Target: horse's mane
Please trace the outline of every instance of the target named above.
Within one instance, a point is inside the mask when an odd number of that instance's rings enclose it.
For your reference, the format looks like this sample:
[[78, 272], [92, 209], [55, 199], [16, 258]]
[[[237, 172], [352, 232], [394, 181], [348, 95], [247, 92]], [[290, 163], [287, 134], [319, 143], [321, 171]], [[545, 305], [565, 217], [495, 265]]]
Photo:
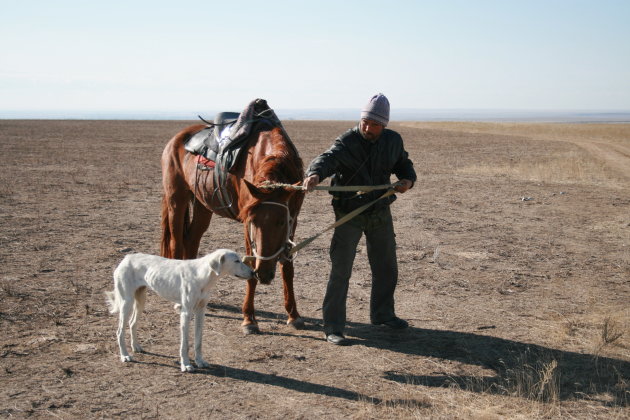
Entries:
[[[304, 172], [302, 159], [298, 155], [297, 150], [289, 138], [285, 135], [283, 130], [279, 128], [275, 128], [269, 132], [272, 148], [271, 152], [265, 155], [256, 165], [254, 178], [252, 182], [256, 187], [265, 181], [293, 184], [303, 179]], [[253, 210], [263, 200], [255, 199], [245, 205], [242, 209], [239, 215], [240, 220], [245, 220]], [[288, 194], [284, 189], [276, 189], [270, 191], [267, 199], [275, 201], [285, 201]]]

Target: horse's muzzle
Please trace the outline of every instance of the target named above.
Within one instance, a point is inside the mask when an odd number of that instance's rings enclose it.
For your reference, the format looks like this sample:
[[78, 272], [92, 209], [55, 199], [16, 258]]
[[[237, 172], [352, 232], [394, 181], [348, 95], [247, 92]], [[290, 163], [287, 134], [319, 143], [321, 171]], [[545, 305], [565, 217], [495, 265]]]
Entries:
[[268, 285], [271, 283], [275, 276], [275, 269], [268, 269], [264, 270], [259, 270], [255, 271], [255, 277], [260, 283], [264, 285]]

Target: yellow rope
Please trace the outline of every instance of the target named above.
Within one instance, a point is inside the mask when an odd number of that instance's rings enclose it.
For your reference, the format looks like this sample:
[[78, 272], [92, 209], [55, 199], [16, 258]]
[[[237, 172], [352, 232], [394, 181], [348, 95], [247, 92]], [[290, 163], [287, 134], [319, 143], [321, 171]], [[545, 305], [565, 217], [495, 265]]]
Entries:
[[[376, 185], [372, 186], [323, 186], [319, 185], [314, 187], [315, 190], [336, 191], [342, 192], [355, 191], [360, 194], [376, 190], [389, 189], [399, 184], [398, 182], [393, 184]], [[298, 190], [306, 190], [305, 186], [285, 183], [276, 183], [266, 180], [257, 186], [260, 188], [269, 189], [280, 188]]]
[[329, 225], [326, 229], [304, 240], [295, 246], [289, 251], [289, 255], [293, 254], [303, 248], [325, 232], [329, 230], [337, 227], [345, 223], [368, 208], [369, 207], [381, 199], [391, 195], [397, 191], [390, 189], [385, 193], [375, 200], [362, 206], [347, 214], [343, 217], [338, 220], [333, 224]]
[[[365, 210], [381, 199], [393, 195], [396, 191], [392, 188], [400, 184], [398, 182], [393, 184], [369, 186], [315, 186], [314, 190], [339, 191], [356, 191], [357, 195], [376, 190], [388, 189], [386, 192], [376, 199], [358, 208], [347, 214], [320, 232], [302, 241], [290, 249], [288, 256], [294, 254], [312, 242], [318, 237], [327, 231], [337, 227], [345, 223]], [[267, 189], [280, 188], [299, 190], [306, 190], [305, 186], [282, 183], [275, 183], [267, 180], [258, 185], [258, 188], [263, 188]], [[251, 256], [247, 256], [246, 259], [255, 259]]]

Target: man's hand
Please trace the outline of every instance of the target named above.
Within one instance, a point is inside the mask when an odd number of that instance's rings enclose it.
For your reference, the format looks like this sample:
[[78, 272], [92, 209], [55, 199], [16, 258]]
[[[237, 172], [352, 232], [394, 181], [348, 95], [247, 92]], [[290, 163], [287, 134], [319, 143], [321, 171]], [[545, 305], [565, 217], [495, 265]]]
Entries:
[[314, 188], [314, 187], [318, 185], [320, 181], [319, 175], [315, 174], [313, 174], [303, 180], [303, 187], [305, 187], [307, 192], [312, 192]]
[[409, 180], [405, 179], [402, 179], [398, 181], [398, 185], [397, 185], [393, 188], [399, 193], [404, 193], [408, 190], [413, 186], [413, 182]]

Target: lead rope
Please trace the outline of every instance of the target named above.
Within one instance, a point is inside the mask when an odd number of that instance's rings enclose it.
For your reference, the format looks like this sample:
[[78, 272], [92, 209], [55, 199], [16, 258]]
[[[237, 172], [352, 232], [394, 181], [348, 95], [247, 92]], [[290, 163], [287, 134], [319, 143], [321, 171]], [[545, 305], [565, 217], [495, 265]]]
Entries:
[[374, 204], [378, 201], [389, 196], [393, 195], [396, 191], [394, 189], [390, 189], [378, 198], [362, 206], [347, 214], [338, 220], [334, 223], [330, 225], [322, 231], [304, 240], [290, 249], [289, 256], [297, 252], [312, 242], [324, 233], [345, 223], [353, 218]]
[[[360, 207], [347, 214], [320, 232], [302, 241], [296, 245], [290, 238], [290, 233], [292, 230], [293, 221], [290, 216], [290, 211], [287, 205], [270, 201], [260, 203], [282, 206], [287, 210], [287, 236], [285, 245], [273, 255], [269, 257], [264, 257], [258, 256], [255, 250], [255, 241], [252, 240], [251, 224], [249, 225], [248, 233], [253, 256], [243, 256], [243, 261], [247, 262], [258, 259], [263, 260], [270, 260], [277, 257], [283, 251], [287, 249], [287, 245], [289, 245], [289, 250], [285, 258], [289, 261], [294, 260], [291, 256], [308, 245], [324, 233], [341, 225], [347, 222], [380, 200], [396, 193], [396, 191], [392, 188], [400, 184], [398, 182], [393, 184], [372, 186], [317, 186], [314, 188], [318, 190], [339, 191], [357, 191], [358, 194], [375, 190], [388, 188], [388, 190], [378, 198]], [[279, 183], [273, 183], [269, 181], [265, 181], [259, 185], [259, 188], [284, 188], [298, 190], [305, 190], [305, 187], [298, 185]]]

